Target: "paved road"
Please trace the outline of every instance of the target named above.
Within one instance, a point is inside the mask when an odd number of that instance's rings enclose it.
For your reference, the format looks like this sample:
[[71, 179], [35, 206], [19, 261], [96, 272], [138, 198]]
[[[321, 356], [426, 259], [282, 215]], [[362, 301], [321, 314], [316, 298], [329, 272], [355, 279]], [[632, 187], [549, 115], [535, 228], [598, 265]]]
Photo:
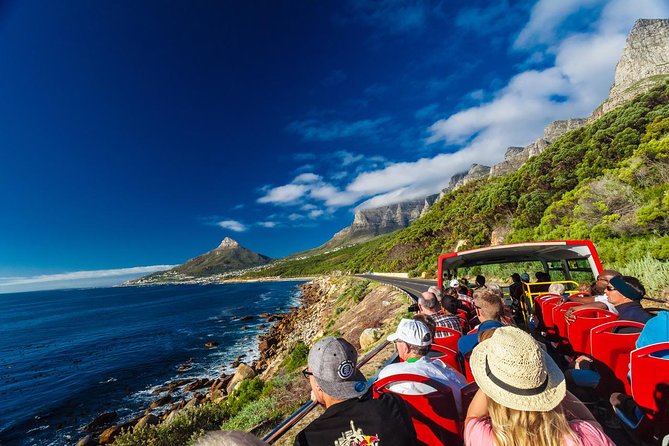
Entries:
[[415, 300], [417, 300], [419, 295], [433, 285], [437, 285], [436, 280], [414, 279], [395, 278], [376, 275], [358, 275], [361, 277], [383, 283], [394, 285], [406, 291]]

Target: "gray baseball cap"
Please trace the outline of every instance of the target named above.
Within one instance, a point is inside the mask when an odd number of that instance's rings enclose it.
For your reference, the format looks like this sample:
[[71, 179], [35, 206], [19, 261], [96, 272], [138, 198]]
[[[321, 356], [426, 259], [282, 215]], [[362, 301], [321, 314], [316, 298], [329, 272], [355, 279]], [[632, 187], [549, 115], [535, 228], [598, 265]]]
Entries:
[[348, 342], [342, 338], [327, 337], [318, 341], [311, 349], [308, 356], [308, 365], [320, 388], [331, 397], [342, 400], [360, 397], [367, 389], [367, 383], [365, 377], [357, 368], [357, 350]]

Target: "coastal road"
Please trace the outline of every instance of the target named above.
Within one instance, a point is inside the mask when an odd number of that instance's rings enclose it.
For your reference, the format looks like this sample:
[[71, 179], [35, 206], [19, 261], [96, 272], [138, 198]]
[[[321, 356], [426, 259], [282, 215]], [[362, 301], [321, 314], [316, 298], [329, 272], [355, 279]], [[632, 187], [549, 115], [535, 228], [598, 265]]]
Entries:
[[383, 283], [393, 285], [404, 290], [415, 300], [417, 300], [421, 293], [427, 290], [429, 287], [437, 284], [436, 280], [395, 278], [377, 275], [359, 275], [357, 276]]

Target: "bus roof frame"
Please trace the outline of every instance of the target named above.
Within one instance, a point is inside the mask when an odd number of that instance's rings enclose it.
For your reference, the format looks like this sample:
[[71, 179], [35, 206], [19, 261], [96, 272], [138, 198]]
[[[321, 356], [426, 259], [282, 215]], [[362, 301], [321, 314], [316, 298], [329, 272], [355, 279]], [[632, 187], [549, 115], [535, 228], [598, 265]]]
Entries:
[[438, 278], [439, 286], [443, 287], [444, 272], [455, 271], [460, 268], [493, 264], [537, 261], [544, 264], [548, 262], [559, 261], [563, 263], [572, 260], [586, 259], [595, 278], [603, 269], [595, 245], [590, 240], [559, 240], [554, 241], [528, 242], [492, 246], [462, 251], [457, 251], [440, 255], [438, 261]]

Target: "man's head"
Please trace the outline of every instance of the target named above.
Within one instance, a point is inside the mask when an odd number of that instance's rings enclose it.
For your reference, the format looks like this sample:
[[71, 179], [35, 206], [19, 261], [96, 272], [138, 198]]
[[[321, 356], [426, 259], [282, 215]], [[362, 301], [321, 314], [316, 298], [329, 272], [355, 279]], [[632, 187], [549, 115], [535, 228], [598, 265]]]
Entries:
[[422, 293], [418, 300], [418, 305], [421, 313], [428, 314], [436, 314], [441, 308], [439, 302], [434, 294], [428, 291]]
[[312, 390], [312, 399], [328, 407], [333, 403], [358, 397], [366, 391], [366, 381], [364, 376], [357, 368], [357, 353], [354, 347], [343, 338], [326, 337], [317, 342], [310, 350], [308, 357], [308, 367], [303, 373], [309, 377]]
[[457, 312], [458, 306], [458, 302], [457, 298], [454, 297], [449, 295], [446, 295], [442, 300], [442, 306], [445, 312], [449, 313], [450, 314], [456, 314]]
[[608, 301], [615, 306], [634, 301], [640, 301], [646, 293], [645, 289], [637, 278], [629, 276], [613, 276], [608, 282], [606, 289], [606, 293]]
[[600, 295], [605, 293], [606, 288], [611, 278], [616, 277], [620, 277], [623, 275], [619, 272], [614, 270], [603, 270], [597, 277], [593, 288], [596, 293]]
[[420, 357], [426, 355], [430, 348], [433, 339], [429, 329], [425, 324], [417, 320], [411, 319], [402, 319], [399, 324], [396, 332], [388, 336], [387, 340], [394, 343], [397, 349], [398, 355], [404, 360], [410, 357]]
[[475, 279], [476, 284], [480, 287], [485, 286], [486, 280], [484, 276], [482, 275], [477, 275]]
[[449, 284], [450, 287], [457, 288], [460, 286], [460, 282], [456, 279], [452, 279]]
[[501, 321], [501, 318], [504, 313], [504, 305], [502, 300], [495, 291], [488, 289], [482, 289], [474, 292], [473, 296], [475, 308], [476, 308], [479, 319], [482, 322], [489, 320]]
[[521, 280], [520, 275], [517, 273], [513, 273], [511, 276], [513, 282], [516, 283], [520, 282]]

